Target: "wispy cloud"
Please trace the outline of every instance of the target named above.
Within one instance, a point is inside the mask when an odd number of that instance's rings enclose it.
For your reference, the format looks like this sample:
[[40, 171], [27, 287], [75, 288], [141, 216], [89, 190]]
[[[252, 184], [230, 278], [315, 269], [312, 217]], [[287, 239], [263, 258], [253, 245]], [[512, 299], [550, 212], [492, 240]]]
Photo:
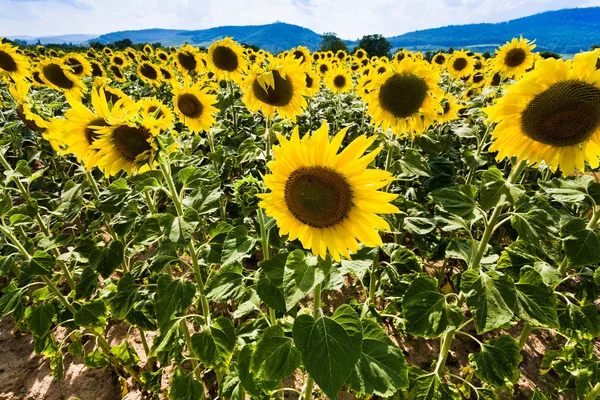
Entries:
[[202, 29], [216, 26], [231, 25], [251, 25], [271, 23], [278, 20], [303, 26], [320, 33], [328, 31], [336, 32], [341, 38], [356, 39], [366, 34], [380, 33], [386, 36], [398, 35], [409, 31], [446, 25], [482, 22], [498, 22], [521, 17], [548, 10], [570, 7], [599, 6], [600, 0], [419, 0], [417, 8], [413, 0], [347, 0], [343, 2], [336, 0], [100, 0], [0, 0], [0, 36], [27, 35], [53, 35], [77, 33], [104, 33], [121, 30], [156, 28]]

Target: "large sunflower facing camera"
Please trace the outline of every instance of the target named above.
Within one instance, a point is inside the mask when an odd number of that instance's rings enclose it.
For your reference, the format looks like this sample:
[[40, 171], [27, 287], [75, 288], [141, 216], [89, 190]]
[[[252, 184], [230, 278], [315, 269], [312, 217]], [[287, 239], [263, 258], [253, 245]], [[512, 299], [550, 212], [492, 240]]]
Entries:
[[549, 59], [537, 62], [535, 70], [527, 74], [517, 83], [508, 88], [505, 95], [493, 106], [486, 110], [490, 119], [498, 124], [492, 134], [495, 139], [489, 151], [498, 151], [497, 160], [514, 156], [528, 161], [529, 165], [544, 162], [554, 170], [560, 166], [564, 174], [570, 173], [574, 167], [583, 172], [587, 161], [592, 168], [598, 168], [600, 151], [600, 71], [595, 68], [596, 58], [593, 52], [577, 54], [572, 63], [564, 60]]
[[440, 77], [438, 72], [434, 70], [431, 66], [420, 61], [416, 61], [406, 58], [395, 64], [386, 72], [377, 76], [373, 76], [373, 80], [369, 87], [370, 91], [365, 97], [368, 107], [368, 111], [376, 125], [381, 124], [384, 130], [391, 128], [394, 133], [399, 135], [421, 133], [434, 122], [439, 108], [439, 103], [435, 98], [442, 99], [442, 92], [438, 85]]
[[218, 81], [219, 80], [224, 79], [239, 82], [241, 79], [242, 74], [246, 72], [247, 66], [242, 47], [231, 39], [228, 37], [212, 44], [209, 49], [208, 56], [212, 69]]
[[300, 114], [307, 105], [304, 96], [307, 92], [306, 76], [304, 72], [299, 66], [299, 60], [284, 60], [276, 59], [269, 64], [269, 71], [254, 65], [251, 74], [241, 83], [244, 93], [243, 100], [250, 111], [257, 113], [260, 109], [267, 118], [272, 118], [276, 110], [284, 118], [295, 120], [296, 116]]
[[281, 235], [289, 235], [290, 240], [299, 239], [303, 246], [325, 260], [328, 252], [337, 262], [343, 257], [350, 259], [350, 252], [359, 251], [359, 241], [368, 246], [377, 246], [383, 242], [376, 230], [390, 230], [388, 223], [376, 214], [399, 213], [398, 209], [389, 203], [398, 196], [377, 190], [391, 182], [392, 175], [384, 170], [368, 169], [368, 165], [374, 160], [381, 148], [364, 155], [365, 151], [374, 143], [376, 137], [359, 136], [338, 154], [347, 129], [341, 130], [333, 139], [329, 139], [327, 125], [325, 121], [313, 135], [307, 134], [301, 139], [296, 127], [289, 140], [279, 134], [279, 145], [273, 147], [274, 160], [267, 164], [272, 173], [264, 177], [265, 186], [272, 192], [258, 196], [262, 199], [260, 206], [266, 210], [266, 214], [276, 219]]

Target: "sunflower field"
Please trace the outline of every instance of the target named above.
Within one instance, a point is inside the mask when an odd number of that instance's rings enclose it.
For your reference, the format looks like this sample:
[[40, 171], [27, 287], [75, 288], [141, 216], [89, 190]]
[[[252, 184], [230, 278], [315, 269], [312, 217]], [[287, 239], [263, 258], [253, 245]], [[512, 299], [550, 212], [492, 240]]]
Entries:
[[[352, 53], [310, 52], [302, 46], [276, 55], [243, 47], [227, 37], [203, 52], [197, 47], [84, 50], [74, 53], [0, 43], [0, 317], [12, 318], [12, 330], [32, 336], [35, 352], [48, 360], [54, 380], [63, 381], [69, 362], [110, 370], [124, 397], [136, 392], [149, 399], [552, 399], [596, 399], [600, 394], [600, 233], [600, 50], [577, 54], [573, 60], [542, 58], [533, 43], [519, 37], [499, 48], [491, 59], [469, 51], [439, 52], [429, 61], [420, 53], [401, 50], [392, 57], [371, 57], [360, 49]], [[126, 336], [116, 341], [109, 333], [113, 326], [125, 326]]]

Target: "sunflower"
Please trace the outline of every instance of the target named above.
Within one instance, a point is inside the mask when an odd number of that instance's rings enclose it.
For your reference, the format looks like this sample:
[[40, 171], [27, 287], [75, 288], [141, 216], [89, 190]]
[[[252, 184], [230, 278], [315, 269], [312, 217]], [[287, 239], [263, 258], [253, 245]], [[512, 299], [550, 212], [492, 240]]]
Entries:
[[354, 56], [356, 59], [360, 60], [368, 56], [365, 50], [359, 48], [355, 51]]
[[346, 51], [342, 50], [338, 50], [335, 55], [336, 58], [340, 61], [344, 61], [347, 55]]
[[321, 58], [321, 53], [319, 52], [315, 52], [312, 54], [312, 58], [313, 62], [318, 62], [322, 57]]
[[103, 92], [107, 102], [111, 104], [111, 108], [117, 106], [118, 104], [124, 107], [131, 107], [134, 103], [134, 101], [120, 89], [109, 86], [108, 81], [101, 78], [97, 78], [94, 82], [93, 87], [93, 91]]
[[447, 60], [447, 55], [443, 53], [438, 53], [433, 57], [432, 62], [432, 64], [436, 65], [440, 67], [444, 67]]
[[91, 76], [95, 78], [103, 78], [107, 75], [102, 64], [96, 61], [90, 61], [91, 71]]
[[209, 49], [208, 54], [209, 61], [217, 79], [218, 80], [226, 79], [237, 82], [241, 81], [242, 75], [247, 69], [247, 63], [242, 54], [243, 48], [231, 39], [228, 37], [212, 44]]
[[30, 67], [29, 62], [24, 56], [17, 53], [17, 48], [7, 43], [3, 43], [0, 40], [0, 72], [4, 72], [8, 74], [9, 77], [16, 81], [24, 79], [27, 75]]
[[143, 48], [143, 52], [147, 55], [150, 56], [154, 54], [154, 50], [153, 47], [148, 44], [145, 44]]
[[593, 52], [577, 54], [572, 62], [562, 60], [548, 59], [539, 62], [535, 69], [515, 84], [508, 88], [505, 95], [493, 106], [484, 110], [488, 113], [490, 120], [499, 123], [491, 135], [496, 139], [489, 151], [498, 151], [497, 159], [514, 156], [527, 161], [530, 165], [543, 162], [555, 170], [560, 166], [564, 174], [570, 173], [574, 166], [583, 173], [585, 161], [594, 169], [599, 167], [598, 157], [600, 153], [600, 71], [595, 69], [596, 58]]
[[304, 67], [310, 67], [311, 61], [310, 52], [306, 47], [302, 46], [298, 46], [298, 47], [291, 50], [291, 55], [292, 55], [294, 59], [299, 59], [300, 61], [300, 65]]
[[99, 159], [99, 150], [92, 147], [97, 139], [99, 138], [98, 129], [109, 126], [107, 120], [110, 116], [109, 106], [103, 89], [92, 91], [91, 99], [93, 110], [90, 110], [77, 99], [66, 97], [71, 107], [65, 114], [66, 120], [55, 120], [53, 123], [54, 130], [59, 132], [65, 146], [61, 153], [66, 154], [70, 153], [74, 154], [79, 163], [82, 163], [86, 169], [90, 170], [96, 166]]
[[160, 85], [162, 81], [162, 76], [160, 71], [158, 67], [150, 62], [144, 61], [138, 65], [137, 72], [138, 76], [143, 82], [156, 87]]
[[156, 125], [162, 130], [170, 129], [173, 125], [174, 119], [173, 113], [169, 107], [164, 104], [159, 100], [155, 97], [152, 98], [146, 98], [140, 101], [140, 110], [141, 116], [145, 119], [153, 119], [156, 121]]
[[113, 51], [109, 48], [108, 47], [104, 47], [103, 50], [102, 50], [105, 55], [110, 57], [111, 56], [113, 55]]
[[443, 99], [441, 103], [441, 108], [438, 113], [436, 117], [436, 121], [440, 123], [444, 123], [459, 119], [458, 111], [459, 109], [459, 105], [456, 99], [452, 95], [450, 97]]
[[484, 86], [486, 80], [485, 75], [481, 72], [477, 72], [473, 74], [472, 74], [469, 79], [473, 87], [480, 87]]
[[421, 61], [416, 61], [406, 58], [399, 63], [395, 63], [389, 71], [381, 75], [374, 76], [371, 85], [372, 92], [365, 96], [368, 107], [368, 111], [376, 125], [381, 124], [384, 130], [391, 128], [394, 133], [399, 134], [408, 133], [412, 135], [413, 131], [419, 134], [432, 124], [437, 114], [439, 103], [433, 97], [442, 98], [442, 93], [438, 86], [440, 78], [439, 73], [429, 65]]
[[191, 46], [187, 45], [183, 45], [176, 54], [175, 57], [176, 64], [181, 73], [185, 75], [199, 70], [199, 62], [198, 58], [197, 50]]
[[358, 95], [358, 96], [364, 100], [366, 95], [368, 95], [372, 90], [370, 83], [371, 84], [373, 80], [371, 77], [367, 76], [362, 76], [358, 79], [357, 83], [356, 88]]
[[241, 84], [244, 93], [243, 100], [249, 110], [256, 113], [261, 110], [266, 117], [272, 118], [276, 110], [284, 118], [294, 120], [308, 104], [303, 96], [307, 93], [306, 76], [299, 65], [299, 60], [286, 59], [288, 60], [275, 60], [269, 64], [269, 71], [254, 65], [251, 73]]
[[33, 85], [34, 86], [38, 87], [45, 86], [45, 84], [41, 76], [41, 71], [37, 68], [31, 71], [31, 81]]
[[332, 91], [337, 94], [343, 93], [351, 89], [353, 85], [352, 78], [348, 70], [344, 68], [336, 68], [326, 75], [325, 81], [325, 85]]
[[409, 52], [405, 50], [398, 50], [400, 51], [396, 52], [393, 58], [394, 62], [400, 62], [406, 58], [409, 58]]
[[463, 50], [464, 51], [455, 51], [450, 58], [447, 63], [448, 72], [455, 78], [460, 78], [464, 76], [472, 74], [474, 64], [473, 59], [469, 56], [467, 52]]
[[317, 93], [320, 89], [320, 78], [314, 71], [306, 69], [304, 71], [305, 77], [306, 91], [305, 96], [311, 97]]
[[[23, 80], [16, 80], [13, 84], [9, 86], [9, 92], [15, 101], [16, 105], [15, 109], [22, 122], [27, 126], [30, 131], [36, 132], [44, 134], [48, 128], [49, 122], [37, 114], [32, 109], [32, 105], [29, 100], [28, 95], [30, 88], [30, 84]], [[53, 142], [53, 147], [59, 143]]]
[[165, 52], [162, 50], [158, 49], [155, 54], [156, 58], [161, 62], [163, 63], [168, 61], [169, 59], [169, 55]]
[[147, 171], [153, 167], [158, 149], [157, 136], [160, 131], [155, 119], [147, 118], [143, 119], [137, 112], [130, 112], [125, 108], [113, 108], [108, 119], [109, 126], [103, 127], [95, 127], [96, 138], [91, 146], [94, 149], [98, 150], [97, 166], [104, 172], [105, 176], [113, 176], [123, 170], [130, 174]]
[[175, 112], [179, 117], [180, 121], [184, 123], [192, 133], [199, 133], [203, 131], [207, 131], [215, 122], [214, 113], [219, 110], [212, 106], [217, 103], [217, 97], [208, 93], [208, 89], [202, 87], [201, 81], [191, 86], [190, 79], [186, 79], [182, 87], [174, 87], [173, 90], [174, 97], [173, 102]]
[[159, 68], [160, 73], [163, 81], [168, 82], [170, 82], [173, 87], [173, 82], [175, 82], [175, 76], [173, 72], [170, 67], [169, 67], [164, 66]]
[[92, 75], [92, 67], [90, 63], [86, 58], [79, 54], [73, 53], [69, 53], [62, 59], [65, 65], [71, 68], [72, 73], [79, 78], [81, 78]]
[[57, 58], [51, 58], [41, 62], [39, 66], [41, 72], [40, 75], [46, 85], [55, 90], [59, 90], [79, 98], [83, 95], [81, 94], [86, 91], [86, 87], [71, 71], [71, 67], [65, 65], [63, 61]]
[[125, 49], [124, 54], [128, 57], [131, 62], [137, 62], [138, 55], [136, 50], [128, 47], [129, 48]]
[[350, 259], [350, 253], [360, 250], [359, 241], [368, 246], [381, 245], [382, 241], [376, 230], [390, 230], [389, 224], [376, 213], [399, 213], [398, 209], [389, 203], [398, 195], [377, 191], [394, 179], [389, 172], [367, 168], [380, 151], [381, 147], [366, 155], [362, 155], [375, 141], [376, 137], [359, 136], [338, 154], [339, 149], [348, 128], [343, 129], [330, 141], [328, 137], [328, 128], [325, 121], [313, 135], [306, 134], [301, 140], [296, 127], [289, 140], [278, 134], [279, 145], [273, 147], [274, 160], [267, 164], [272, 173], [264, 177], [265, 186], [272, 192], [258, 195], [262, 199], [259, 205], [266, 210], [266, 214], [276, 219], [281, 235], [289, 235], [290, 240], [299, 239], [304, 248], [312, 250], [313, 254], [325, 259], [328, 252], [338, 263], [342, 257]]
[[318, 62], [315, 69], [316, 71], [319, 75], [324, 76], [330, 71], [331, 67], [331, 65], [329, 61], [325, 60]]
[[120, 82], [124, 82], [126, 81], [126, 77], [122, 70], [118, 66], [114, 65], [109, 65], [109, 69], [113, 78]]
[[113, 65], [117, 66], [118, 68], [122, 68], [126, 67], [129, 63], [127, 59], [127, 56], [125, 56], [121, 53], [113, 54], [110, 58], [110, 63]]
[[534, 62], [534, 56], [532, 52], [536, 45], [529, 42], [521, 37], [520, 39], [514, 38], [496, 51], [495, 62], [495, 68], [504, 76], [515, 79], [519, 79], [525, 72], [533, 66]]

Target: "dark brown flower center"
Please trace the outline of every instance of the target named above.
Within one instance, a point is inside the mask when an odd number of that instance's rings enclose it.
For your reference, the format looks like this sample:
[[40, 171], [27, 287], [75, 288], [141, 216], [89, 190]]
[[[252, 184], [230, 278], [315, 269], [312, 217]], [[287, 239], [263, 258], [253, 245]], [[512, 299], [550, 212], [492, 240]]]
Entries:
[[[148, 114], [152, 115], [153, 114], [159, 109], [158, 107], [153, 105], [148, 108]], [[159, 110], [155, 117], [158, 119], [162, 118], [164, 117], [164, 113], [161, 108], [161, 110]]]
[[165, 80], [169, 80], [173, 78], [172, 77], [171, 73], [167, 70], [163, 68], [160, 69], [162, 75]]
[[199, 99], [194, 95], [190, 93], [185, 93], [180, 96], [178, 100], [177, 105], [182, 114], [189, 118], [197, 118], [201, 116], [203, 110], [203, 106]]
[[44, 78], [54, 85], [62, 89], [70, 89], [74, 87], [74, 82], [69, 79], [65, 74], [60, 65], [52, 63], [43, 67], [42, 71]]
[[549, 145], [560, 147], [580, 144], [590, 137], [600, 126], [600, 89], [583, 81], [575, 80], [569, 80], [556, 83], [536, 96], [527, 106], [521, 115], [521, 127], [524, 133], [533, 140]]
[[307, 73], [305, 73], [305, 77], [306, 85], [307, 88], [312, 88], [314, 83], [314, 82], [311, 76]]
[[336, 88], [344, 88], [346, 84], [346, 77], [342, 75], [338, 75], [334, 77], [333, 83]]
[[428, 86], [424, 79], [411, 73], [396, 73], [385, 81], [380, 89], [379, 100], [382, 107], [388, 112], [399, 118], [406, 118], [418, 112], [426, 98], [428, 90]]
[[253, 93], [256, 98], [262, 102], [272, 106], [281, 107], [288, 105], [293, 96], [293, 85], [290, 79], [284, 79], [276, 69], [272, 71], [274, 86], [267, 86], [267, 90], [263, 89], [256, 78], [254, 81], [252, 87]]
[[440, 54], [439, 54], [435, 56], [434, 61], [435, 63], [439, 65], [443, 65], [445, 63], [446, 59], [444, 55]]
[[83, 74], [84, 69], [83, 65], [81, 63], [77, 58], [71, 58], [73, 57], [66, 59], [66, 64], [71, 67], [72, 70], [74, 74], [79, 75]]
[[194, 70], [196, 68], [197, 64], [196, 58], [195, 58], [193, 54], [187, 51], [185, 51], [177, 53], [177, 58], [179, 63], [185, 70], [190, 71]]
[[111, 72], [119, 79], [124, 79], [124, 76], [121, 70], [118, 66], [114, 65], [111, 65], [110, 68]]
[[131, 127], [126, 125], [122, 125], [115, 130], [113, 136], [114, 145], [124, 158], [133, 161], [145, 152], [151, 150], [151, 146], [148, 142], [148, 140], [151, 136], [149, 131], [145, 128]]
[[119, 56], [115, 56], [114, 58], [113, 56], [113, 63], [119, 66], [123, 66], [124, 64], [124, 60], [123, 58]]
[[18, 68], [16, 62], [10, 54], [4, 51], [0, 50], [0, 68], [8, 72], [16, 72]]
[[92, 76], [97, 77], [102, 77], [103, 75], [103, 71], [100, 65], [101, 64], [95, 63], [97, 62], [93, 62], [91, 63], [92, 69]]
[[523, 49], [519, 48], [514, 48], [514, 49], [509, 50], [504, 59], [505, 65], [509, 67], [516, 67], [522, 64], [526, 58], [526, 53]]
[[458, 71], [462, 71], [463, 70], [467, 67], [468, 63], [466, 58], [462, 57], [458, 57], [460, 58], [456, 58], [453, 62], [453, 68]]
[[140, 67], [140, 71], [141, 75], [151, 80], [156, 80], [158, 77], [158, 71], [151, 64], [147, 63], [143, 63]]
[[352, 192], [349, 184], [341, 174], [329, 168], [318, 166], [297, 168], [288, 178], [285, 188], [285, 201], [288, 208], [295, 218], [305, 224], [315, 228], [327, 228], [341, 223], [348, 215], [352, 208]]
[[212, 54], [212, 60], [214, 64], [218, 69], [230, 72], [235, 71], [239, 63], [237, 54], [231, 48], [224, 46], [217, 46], [214, 50]]
[[328, 65], [326, 64], [321, 64], [319, 67], [319, 71], [321, 74], [325, 74], [329, 69]]
[[22, 104], [17, 105], [17, 113], [22, 122], [32, 131], [42, 133], [46, 131], [46, 129], [39, 126], [37, 124], [34, 119], [28, 119], [25, 114], [24, 108]]

